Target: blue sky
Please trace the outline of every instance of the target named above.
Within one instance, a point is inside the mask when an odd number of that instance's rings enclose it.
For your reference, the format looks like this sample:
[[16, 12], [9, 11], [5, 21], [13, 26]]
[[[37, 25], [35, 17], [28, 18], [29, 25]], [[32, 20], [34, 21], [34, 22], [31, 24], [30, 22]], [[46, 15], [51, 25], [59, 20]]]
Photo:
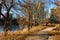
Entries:
[[51, 9], [57, 7], [57, 5], [53, 3], [57, 1], [55, 0], [49, 0], [51, 1], [47, 0], [46, 0], [45, 4], [45, 8], [44, 11], [48, 12], [46, 14], [46, 18], [50, 18], [51, 14]]
[[[47, 15], [45, 16], [50, 17], [51, 13], [51, 9], [57, 6], [53, 3], [57, 1], [56, 0], [43, 0], [41, 1], [45, 3], [45, 11], [48, 11]], [[20, 11], [18, 11], [16, 12], [13, 8], [12, 10], [11, 8], [12, 12], [10, 10], [10, 13], [15, 13], [15, 17], [17, 12], [19, 15], [21, 13], [20, 17], [21, 16], [23, 15]], [[23, 4], [23, 0], [19, 0], [22, 2]], [[6, 11], [3, 10], [5, 14]], [[39, 0], [35, 0], [37, 1]], [[17, 3], [17, 0], [16, 1]], [[31, 1], [32, 1], [33, 0], [31, 0]]]
[[51, 14], [51, 10], [52, 8], [56, 8], [57, 6], [54, 4], [46, 4], [45, 7], [44, 11], [48, 12], [46, 14], [46, 18], [50, 18]]

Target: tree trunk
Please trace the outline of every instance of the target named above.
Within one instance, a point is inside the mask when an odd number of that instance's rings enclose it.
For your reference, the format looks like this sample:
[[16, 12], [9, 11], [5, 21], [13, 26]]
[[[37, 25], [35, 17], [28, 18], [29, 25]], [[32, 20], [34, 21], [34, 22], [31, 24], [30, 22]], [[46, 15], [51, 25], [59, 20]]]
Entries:
[[9, 23], [9, 9], [5, 16], [5, 20], [4, 27], [5, 36], [6, 38], [7, 34]]
[[4, 25], [4, 29], [5, 37], [7, 35], [8, 27], [8, 21], [6, 19]]
[[7, 34], [8, 30], [8, 26], [9, 22], [6, 20], [5, 19], [4, 28], [4, 32], [5, 40], [7, 40], [7, 36], [8, 32]]

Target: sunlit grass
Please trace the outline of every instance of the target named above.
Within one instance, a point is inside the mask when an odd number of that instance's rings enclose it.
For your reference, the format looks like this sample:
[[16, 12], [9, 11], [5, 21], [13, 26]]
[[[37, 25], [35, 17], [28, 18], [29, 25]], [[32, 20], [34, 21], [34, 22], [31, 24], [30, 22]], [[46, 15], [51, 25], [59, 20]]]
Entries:
[[[23, 39], [29, 35], [25, 35], [25, 34], [30, 34], [41, 30], [47, 27], [45, 26], [43, 26], [43, 27], [39, 25], [40, 26], [32, 27], [30, 30], [30, 32], [28, 32], [28, 28], [24, 28], [26, 29], [15, 31], [17, 32], [9, 31], [7, 32], [7, 36], [5, 38], [4, 33], [2, 34], [1, 32], [0, 39], [1, 40], [6, 40], [4, 39], [9, 40], [25, 40]], [[24, 34], [24, 35], [23, 35], [23, 34]]]

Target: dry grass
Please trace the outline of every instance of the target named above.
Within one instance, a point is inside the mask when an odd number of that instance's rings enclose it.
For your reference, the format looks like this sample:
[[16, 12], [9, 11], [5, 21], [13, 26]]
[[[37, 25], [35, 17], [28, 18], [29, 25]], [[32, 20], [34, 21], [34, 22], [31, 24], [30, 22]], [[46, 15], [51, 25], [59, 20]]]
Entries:
[[25, 28], [25, 29], [21, 31], [19, 30], [16, 32], [8, 31], [7, 36], [5, 38], [3, 33], [1, 33], [0, 38], [0, 40], [24, 40], [25, 37], [29, 35], [22, 35], [25, 34], [29, 34], [33, 33], [37, 31], [39, 31], [47, 27], [45, 26], [43, 27], [39, 25], [39, 26], [34, 27], [30, 29], [30, 31], [29, 33], [27, 28]]
[[22, 35], [25, 34], [30, 34], [36, 32], [41, 31], [41, 30], [46, 28], [46, 26], [39, 25], [39, 26], [32, 27], [30, 30], [30, 31], [29, 33], [27, 28], [26, 28], [21, 31], [22, 30], [15, 31], [17, 32], [9, 31], [8, 30], [7, 35], [8, 36], [4, 37], [4, 33], [0, 33], [0, 40], [6, 40], [4, 39], [9, 40], [26, 40], [24, 38], [28, 37], [28, 35]]
[[60, 35], [55, 35], [54, 37], [53, 35], [53, 40], [60, 40]]

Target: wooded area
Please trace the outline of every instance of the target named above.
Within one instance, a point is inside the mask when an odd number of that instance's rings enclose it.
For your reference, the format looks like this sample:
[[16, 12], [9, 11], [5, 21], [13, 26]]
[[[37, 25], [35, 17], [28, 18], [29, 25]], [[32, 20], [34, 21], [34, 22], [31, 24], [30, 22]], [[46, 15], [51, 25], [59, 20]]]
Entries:
[[[9, 29], [8, 29], [8, 26], [14, 25], [13, 24], [19, 25], [19, 28], [21, 24], [22, 26], [27, 26], [29, 32], [30, 32], [30, 28], [32, 28], [33, 26], [37, 26], [41, 24], [45, 24], [47, 27], [48, 23], [60, 23], [60, 2], [59, 2], [56, 0], [56, 2], [50, 2], [54, 4], [58, 7], [54, 8], [51, 9], [51, 15], [50, 18], [46, 18], [47, 12], [49, 14], [49, 12], [48, 11], [44, 11], [45, 8], [45, 6], [46, 5], [44, 1], [41, 0], [38, 0], [38, 1], [34, 0], [33, 1], [32, 0], [22, 0], [22, 1], [21, 0], [18, 0], [16, 1], [16, 0], [1, 0], [1, 2], [0, 2], [0, 19], [1, 19], [2, 23], [4, 25], [4, 33], [5, 33], [5, 37], [7, 35], [7, 32]], [[18, 17], [15, 19], [12, 18], [13, 14], [16, 14]], [[4, 11], [7, 12], [4, 14]], [[22, 17], [21, 15], [23, 15]], [[3, 10], [5, 10], [3, 11]], [[13, 10], [15, 10], [13, 11]], [[14, 12], [15, 11], [15, 13]], [[13, 13], [11, 14], [11, 13]], [[3, 16], [1, 17], [1, 16]], [[50, 1], [50, 0], [49, 1]], [[17, 13], [17, 14], [16, 14]], [[2, 21], [3, 20], [3, 21]], [[13, 28], [14, 28], [14, 27]]]

